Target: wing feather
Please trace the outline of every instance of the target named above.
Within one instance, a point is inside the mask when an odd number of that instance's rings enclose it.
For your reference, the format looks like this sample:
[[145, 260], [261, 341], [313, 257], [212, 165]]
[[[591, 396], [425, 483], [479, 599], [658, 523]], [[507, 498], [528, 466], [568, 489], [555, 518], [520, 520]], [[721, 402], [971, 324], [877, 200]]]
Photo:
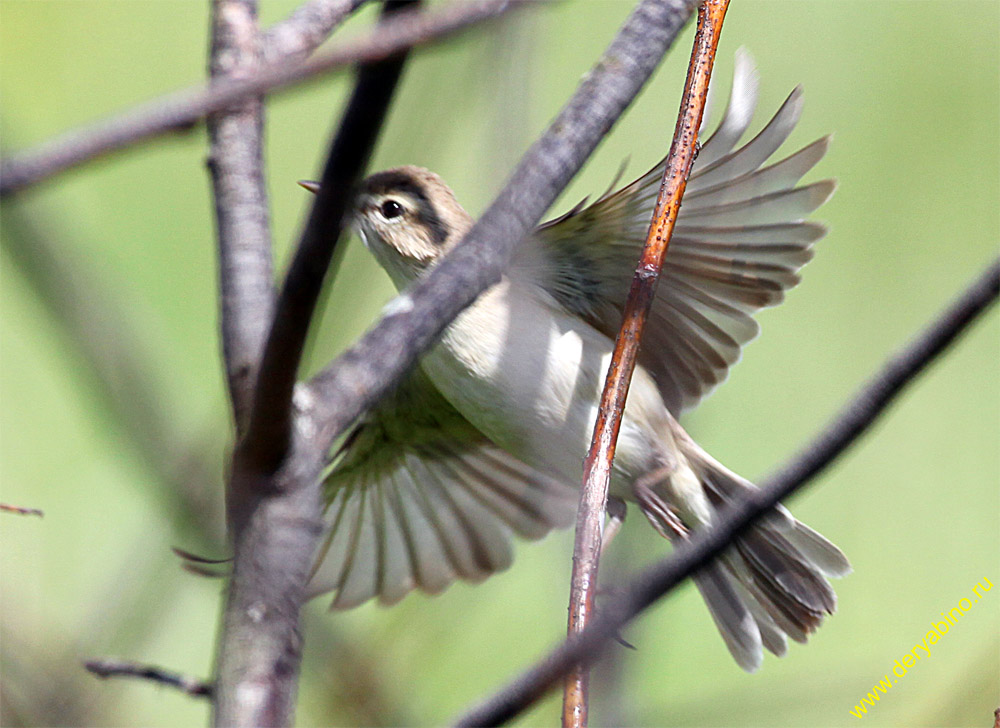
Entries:
[[367, 484], [358, 491], [359, 506], [355, 521], [351, 546], [350, 557], [345, 564], [344, 574], [341, 578], [335, 603], [335, 608], [350, 608], [362, 602], [377, 589], [379, 578], [378, 570], [379, 554], [374, 497], [376, 489]]
[[766, 167], [711, 187], [702, 186], [692, 191], [686, 191], [684, 200], [688, 213], [693, 208], [745, 200], [786, 189], [794, 185], [822, 159], [829, 147], [831, 136], [826, 136], [810, 144], [785, 159]]
[[376, 597], [386, 605], [397, 602], [416, 587], [428, 593], [440, 592], [456, 579], [478, 581], [509, 566], [513, 556], [511, 538], [515, 534], [536, 540], [554, 528], [569, 526], [575, 518], [577, 489], [539, 473], [498, 448], [455, 411], [418, 369], [363, 419], [341, 447], [326, 482], [326, 535], [318, 553], [309, 593], [336, 592], [331, 607], [344, 610]]
[[397, 470], [389, 478], [390, 491], [397, 502], [397, 511], [402, 514], [401, 523], [405, 525], [413, 559], [417, 587], [430, 594], [439, 593], [457, 577], [456, 572], [439, 536], [434, 522], [425, 513], [424, 499], [420, 493], [409, 471], [405, 467]]
[[[728, 103], [721, 124], [702, 146], [699, 155], [701, 162], [706, 165], [729, 153], [750, 126], [756, 108], [759, 80], [753, 60], [745, 49], [739, 48], [735, 55], [734, 78]], [[714, 88], [710, 88], [710, 98]]]
[[378, 590], [384, 604], [395, 604], [416, 586], [418, 569], [410, 534], [410, 526], [404, 522], [405, 515], [397, 508], [398, 494], [394, 494], [394, 478], [378, 485], [378, 494], [384, 520], [382, 561], [380, 565], [380, 578]]
[[[763, 167], [793, 131], [802, 111], [802, 89], [796, 88], [765, 127], [745, 145], [736, 146], [750, 124], [757, 97], [756, 73], [748, 53], [737, 52], [735, 76], [727, 109], [716, 132], [704, 144], [694, 164], [665, 261], [658, 292], [645, 333], [639, 360], [655, 379], [669, 409], [676, 415], [694, 406], [726, 377], [729, 368], [739, 359], [741, 348], [756, 336], [760, 328], [752, 316], [757, 310], [782, 302], [785, 292], [799, 283], [799, 269], [813, 257], [812, 244], [825, 234], [825, 227], [804, 219], [829, 199], [836, 185], [830, 180], [795, 186], [827, 152], [830, 137], [820, 139], [779, 161]], [[521, 249], [512, 265], [546, 291], [556, 303], [579, 315], [611, 338], [620, 326], [623, 305], [649, 224], [662, 176], [663, 161], [633, 183], [540, 227]]]
[[802, 87], [796, 87], [789, 96], [772, 119], [752, 140], [738, 149], [707, 165], [702, 162], [697, 169], [693, 168], [688, 183], [688, 188], [694, 192], [731, 181], [755, 170], [769, 158], [786, 140], [799, 120], [802, 109]]

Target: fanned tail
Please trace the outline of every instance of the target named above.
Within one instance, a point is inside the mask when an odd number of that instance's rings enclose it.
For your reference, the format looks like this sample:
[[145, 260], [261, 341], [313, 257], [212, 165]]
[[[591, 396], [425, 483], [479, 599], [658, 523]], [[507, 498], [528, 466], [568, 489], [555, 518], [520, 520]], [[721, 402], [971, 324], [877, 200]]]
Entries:
[[[787, 638], [803, 643], [837, 607], [836, 595], [827, 579], [844, 576], [852, 570], [846, 557], [834, 544], [792, 516], [784, 507], [780, 506], [740, 537], [721, 557], [695, 575], [694, 580], [731, 654], [742, 669], [752, 673], [760, 667], [764, 648], [780, 657], [787, 651]], [[639, 500], [645, 513], [661, 533], [673, 539], [684, 537], [678, 526], [691, 531], [704, 526], [706, 511], [709, 526], [718, 510], [756, 486], [719, 464], [677, 427], [677, 442], [683, 459], [665, 489], [655, 488]]]

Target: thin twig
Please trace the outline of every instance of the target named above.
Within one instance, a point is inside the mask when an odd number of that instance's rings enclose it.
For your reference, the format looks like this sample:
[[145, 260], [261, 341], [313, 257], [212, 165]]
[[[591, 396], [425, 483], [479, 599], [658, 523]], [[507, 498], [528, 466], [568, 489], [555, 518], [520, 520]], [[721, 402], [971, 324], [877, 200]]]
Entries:
[[45, 516], [42, 510], [36, 508], [24, 507], [4, 503], [0, 503], [0, 512], [12, 513], [20, 515], [28, 515], [40, 517]]
[[270, 63], [289, 57], [304, 57], [311, 53], [338, 26], [367, 0], [308, 0], [301, 5], [286, 19], [275, 24], [262, 35], [262, 55], [265, 63]]
[[[309, 217], [282, 287], [262, 358], [249, 427], [243, 447], [244, 451], [265, 469], [274, 469], [287, 450], [292, 424], [292, 396], [310, 324], [337, 243], [341, 236], [354, 189], [367, 166], [408, 54], [404, 52], [385, 60], [361, 66], [353, 93], [327, 158], [322, 177]], [[386, 3], [382, 22], [389, 23], [394, 15], [415, 4], [411, 1], [391, 0]]]
[[[614, 455], [629, 386], [633, 375], [642, 332], [650, 310], [664, 259], [693, 162], [716, 50], [729, 0], [708, 0], [700, 5], [697, 28], [682, 101], [653, 216], [625, 305], [623, 319], [615, 344], [602, 395], [591, 444], [584, 466], [583, 487], [577, 516], [569, 604], [568, 635], [581, 633], [591, 619], [597, 582], [603, 523]], [[588, 724], [588, 695], [589, 669], [581, 664], [565, 680], [562, 721], [564, 728], [582, 728]]]
[[695, 8], [693, 0], [641, 0], [594, 68], [586, 75], [569, 103], [528, 151], [497, 198], [464, 239], [428, 274], [397, 299], [390, 314], [312, 380], [303, 400], [312, 403], [318, 440], [330, 444], [366, 409], [376, 402], [406, 371], [454, 317], [499, 277], [516, 245], [533, 227], [649, 78], [653, 70]]
[[907, 345], [889, 360], [809, 444], [776, 474], [770, 477], [746, 499], [722, 509], [714, 527], [694, 532], [691, 538], [680, 543], [672, 555], [640, 573], [607, 606], [583, 633], [573, 636], [485, 702], [465, 714], [455, 724], [459, 726], [490, 726], [505, 723], [526, 709], [556, 685], [578, 663], [591, 663], [627, 623], [725, 550], [731, 542], [784, 499], [814, 479], [869, 428], [909, 383], [956, 340], [1000, 295], [1000, 259], [996, 260]]
[[[211, 173], [218, 247], [221, 314], [220, 320], [223, 355], [237, 436], [245, 430], [261, 351], [273, 313], [274, 299], [269, 211], [263, 161], [264, 110], [262, 97], [245, 100], [239, 105], [209, 116], [207, 123], [210, 146], [207, 164]], [[260, 66], [261, 44], [257, 21], [257, 0], [212, 0], [212, 40], [209, 69], [212, 78], [247, 78]]]
[[127, 677], [145, 680], [175, 688], [191, 696], [211, 698], [213, 693], [213, 685], [199, 679], [171, 672], [154, 666], [111, 658], [88, 660], [83, 663], [86, 670], [103, 679], [114, 677]]
[[4, 197], [68, 169], [115, 151], [136, 146], [140, 142], [172, 132], [190, 129], [192, 125], [209, 114], [226, 109], [247, 99], [298, 84], [335, 69], [381, 60], [412, 47], [443, 39], [473, 25], [495, 17], [529, 0], [455, 0], [446, 6], [427, 12], [401, 13], [399, 17], [371, 32], [303, 61], [284, 60], [265, 67], [252, 77], [245, 79], [226, 79], [169, 94], [107, 119], [63, 134], [0, 162], [0, 197]]
[[[217, 692], [212, 721], [221, 726], [288, 726], [292, 721], [301, 656], [300, 611], [319, 532], [321, 509], [317, 484], [329, 447], [309, 436], [306, 415], [292, 412], [292, 395], [309, 324], [350, 203], [352, 190], [364, 170], [378, 136], [407, 55], [405, 51], [389, 58], [361, 66], [353, 93], [327, 159], [321, 186], [279, 297], [261, 361], [247, 433], [236, 448], [228, 493], [228, 516], [234, 543], [233, 577], [230, 583], [216, 665]], [[381, 22], [391, 24], [415, 0], [386, 0]]]

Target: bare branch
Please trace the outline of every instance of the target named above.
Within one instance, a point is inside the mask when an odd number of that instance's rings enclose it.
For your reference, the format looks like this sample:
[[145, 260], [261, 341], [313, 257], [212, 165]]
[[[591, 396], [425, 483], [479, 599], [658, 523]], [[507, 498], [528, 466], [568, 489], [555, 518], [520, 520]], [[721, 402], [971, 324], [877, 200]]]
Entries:
[[[357, 83], [328, 156], [313, 206], [283, 285], [263, 354], [250, 423], [242, 450], [266, 469], [274, 469], [287, 450], [292, 424], [292, 396], [309, 328], [324, 279], [343, 229], [343, 223], [354, 189], [366, 167], [382, 125], [406, 58], [406, 52], [386, 60], [364, 65], [359, 69]], [[385, 4], [384, 23], [391, 23], [391, 15], [414, 3], [391, 0]]]
[[25, 507], [13, 505], [12, 504], [0, 503], [0, 512], [11, 513], [19, 515], [28, 515], [40, 517], [45, 516], [42, 510], [35, 508]]
[[1000, 259], [996, 260], [915, 338], [884, 365], [810, 444], [741, 502], [722, 509], [715, 527], [695, 532], [691, 539], [680, 544], [671, 556], [638, 574], [582, 634], [572, 637], [485, 702], [458, 719], [457, 726], [489, 726], [503, 724], [518, 715], [556, 685], [578, 663], [591, 664], [624, 625], [725, 550], [732, 541], [783, 500], [810, 482], [864, 433], [915, 377], [950, 346], [1000, 295]]
[[[568, 634], [578, 634], [584, 630], [593, 613], [602, 539], [602, 529], [613, 461], [627, 395], [636, 363], [642, 332], [652, 304], [663, 263], [694, 159], [711, 73], [729, 0], [707, 0], [699, 6], [698, 23], [687, 78], [674, 133], [651, 223], [624, 308], [623, 320], [615, 341], [589, 451], [584, 464], [584, 474], [575, 532], [569, 604]], [[582, 728], [588, 724], [589, 697], [589, 669], [580, 664], [565, 680], [562, 722], [564, 728]]]
[[[241, 434], [246, 426], [260, 354], [273, 313], [274, 302], [271, 237], [267, 194], [263, 164], [263, 100], [259, 97], [245, 100], [241, 105], [211, 115], [206, 121], [210, 145], [208, 164], [212, 179], [218, 246], [221, 313], [220, 319], [223, 356], [237, 434]], [[257, 0], [213, 0], [210, 69], [211, 78], [247, 78], [259, 67], [260, 41], [257, 24]]]
[[572, 99], [523, 158], [499, 196], [464, 239], [440, 264], [396, 300], [393, 312], [383, 317], [373, 329], [312, 380], [307, 399], [313, 402], [318, 440], [329, 444], [398, 380], [450, 321], [482, 291], [497, 281], [515, 246], [530, 231], [642, 87], [694, 9], [693, 0], [641, 0], [597, 64], [583, 80]]
[[294, 11], [289, 17], [273, 26], [265, 32], [262, 41], [263, 59], [267, 64], [289, 57], [301, 58], [311, 53], [325, 38], [366, 0], [307, 0]]
[[[228, 512], [235, 554], [216, 666], [217, 691], [212, 721], [220, 726], [278, 726], [291, 724], [301, 658], [300, 612], [319, 534], [321, 509], [318, 481], [330, 445], [312, 438], [306, 413], [298, 412], [293, 422], [292, 395], [309, 324], [338, 239], [354, 185], [362, 174], [375, 143], [406, 58], [406, 52], [360, 67], [355, 88], [327, 160], [321, 186], [278, 300], [261, 361], [247, 433], [236, 449], [228, 495]], [[415, 3], [411, 0], [387, 0], [382, 19], [386, 26], [394, 21], [393, 14]]]
[[170, 94], [110, 118], [64, 134], [0, 162], [0, 197], [4, 197], [61, 172], [107, 154], [171, 132], [186, 130], [209, 114], [226, 109], [247, 99], [301, 83], [323, 73], [355, 64], [379, 61], [414, 46], [440, 40], [466, 28], [494, 17], [529, 0], [455, 0], [446, 6], [432, 11], [404, 13], [375, 30], [338, 46], [325, 53], [300, 62], [288, 60], [266, 66], [251, 78], [221, 80]]
[[211, 698], [213, 691], [212, 685], [196, 678], [175, 673], [154, 666], [111, 658], [88, 660], [83, 663], [86, 670], [103, 679], [114, 677], [128, 677], [146, 680], [175, 688], [191, 696]]

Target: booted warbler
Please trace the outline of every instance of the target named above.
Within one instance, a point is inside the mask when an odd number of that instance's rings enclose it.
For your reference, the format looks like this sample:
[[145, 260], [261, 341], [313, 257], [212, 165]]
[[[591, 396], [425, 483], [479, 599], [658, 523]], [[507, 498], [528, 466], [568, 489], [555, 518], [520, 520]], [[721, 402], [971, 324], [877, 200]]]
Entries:
[[[511, 535], [532, 539], [574, 523], [582, 472], [623, 307], [662, 178], [662, 163], [636, 181], [539, 227], [521, 244], [503, 278], [463, 311], [397, 389], [362, 419], [338, 451], [327, 483], [327, 531], [310, 587], [314, 594], [335, 589], [334, 608], [349, 608], [374, 597], [393, 604], [414, 588], [436, 594], [457, 578], [476, 581], [511, 565]], [[610, 485], [611, 505], [633, 502], [661, 534], [674, 540], [712, 524], [719, 507], [755, 487], [701, 449], [676, 421], [721, 382], [759, 328], [751, 314], [780, 302], [826, 230], [804, 219], [832, 195], [833, 181], [796, 184], [824, 155], [829, 139], [821, 139], [776, 163], [766, 164], [794, 128], [802, 106], [797, 88], [761, 132], [739, 147], [756, 107], [756, 74], [748, 54], [738, 53], [731, 96], [719, 127], [700, 150], [691, 174], [648, 322], [624, 413]], [[837, 604], [827, 579], [849, 573], [850, 565], [837, 547], [780, 507], [737, 540], [726, 553], [694, 578], [735, 661], [748, 672], [760, 667], [764, 648], [782, 656], [788, 637], [803, 643]], [[366, 246], [401, 291], [462, 240], [474, 222], [439, 176], [418, 167], [401, 167], [372, 175], [361, 185], [353, 220]]]

